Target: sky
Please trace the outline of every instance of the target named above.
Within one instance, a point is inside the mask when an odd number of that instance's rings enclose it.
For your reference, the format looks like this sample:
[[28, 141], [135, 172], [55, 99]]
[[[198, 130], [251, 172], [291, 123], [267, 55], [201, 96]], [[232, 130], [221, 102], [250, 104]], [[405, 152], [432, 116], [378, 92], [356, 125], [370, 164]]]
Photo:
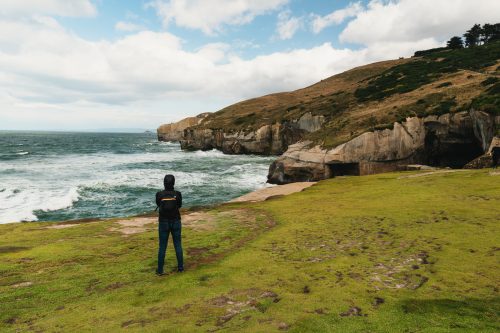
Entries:
[[462, 34], [475, 23], [500, 23], [500, 0], [366, 0], [362, 1], [330, 0], [56, 0], [0, 0], [0, 130], [75, 130], [111, 128], [135, 128], [154, 129], [160, 125], [205, 112], [213, 112], [238, 101], [271, 93], [299, 89], [356, 66], [378, 61], [410, 56], [417, 50], [443, 46], [451, 36]]

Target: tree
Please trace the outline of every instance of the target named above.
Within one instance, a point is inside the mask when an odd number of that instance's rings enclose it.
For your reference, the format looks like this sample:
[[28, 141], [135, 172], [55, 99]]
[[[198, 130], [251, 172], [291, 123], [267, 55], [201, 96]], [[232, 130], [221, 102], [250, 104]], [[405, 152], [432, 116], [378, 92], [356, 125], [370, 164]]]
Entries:
[[460, 49], [464, 47], [462, 38], [457, 36], [453, 36], [447, 43], [447, 47], [451, 49]]
[[482, 29], [483, 31], [482, 39], [483, 43], [489, 43], [491, 42], [500, 40], [500, 23], [496, 23], [498, 24], [484, 24]]
[[468, 47], [474, 47], [480, 44], [480, 38], [483, 32], [483, 30], [479, 24], [476, 24], [464, 34], [465, 41], [465, 45]]

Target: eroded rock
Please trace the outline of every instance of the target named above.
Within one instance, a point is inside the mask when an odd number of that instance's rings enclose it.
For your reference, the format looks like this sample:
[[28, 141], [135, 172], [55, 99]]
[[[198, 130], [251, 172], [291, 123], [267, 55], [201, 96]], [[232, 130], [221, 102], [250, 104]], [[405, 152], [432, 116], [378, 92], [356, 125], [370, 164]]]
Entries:
[[[496, 139], [491, 132], [491, 128], [500, 122], [498, 118], [479, 111], [463, 112], [421, 118], [415, 117], [409, 118], [403, 123], [394, 123], [394, 128], [364, 133], [353, 139], [330, 150], [325, 149], [308, 141], [302, 141], [289, 146], [286, 152], [271, 164], [268, 175], [268, 182], [279, 184], [301, 181], [314, 181], [344, 175], [364, 175], [401, 170], [406, 170], [408, 165], [415, 164], [423, 164], [442, 167], [446, 166], [455, 167], [462, 167], [470, 161], [487, 151]], [[489, 139], [490, 143], [486, 144]]]

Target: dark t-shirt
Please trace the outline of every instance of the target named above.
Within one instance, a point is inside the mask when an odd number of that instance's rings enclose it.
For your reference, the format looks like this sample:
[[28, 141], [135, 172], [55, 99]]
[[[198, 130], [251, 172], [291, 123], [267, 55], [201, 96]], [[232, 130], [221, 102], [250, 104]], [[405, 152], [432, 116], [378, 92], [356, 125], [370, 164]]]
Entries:
[[182, 197], [181, 192], [177, 191], [172, 190], [163, 190], [156, 193], [156, 205], [160, 207], [161, 200], [162, 198], [167, 197], [171, 197], [171, 195], [172, 191], [175, 192], [177, 208], [173, 215], [168, 217], [160, 211], [159, 216], [160, 223], [162, 221], [171, 221], [180, 220], [181, 218], [179, 210], [182, 206]]

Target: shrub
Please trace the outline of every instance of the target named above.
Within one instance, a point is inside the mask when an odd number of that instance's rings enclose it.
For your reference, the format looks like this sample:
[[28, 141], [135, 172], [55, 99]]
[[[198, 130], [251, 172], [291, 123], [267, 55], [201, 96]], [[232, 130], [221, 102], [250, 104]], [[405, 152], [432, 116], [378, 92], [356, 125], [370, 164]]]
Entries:
[[358, 88], [355, 92], [355, 96], [360, 102], [376, 100], [381, 100], [392, 95], [404, 93], [412, 91], [435, 80], [444, 74], [456, 72], [461, 69], [479, 70], [495, 61], [499, 58], [500, 50], [500, 42], [496, 42], [477, 47], [472, 48], [441, 51], [437, 50], [432, 52], [427, 53], [420, 59], [392, 67], [381, 74], [374, 77], [367, 82], [366, 86]]
[[489, 77], [480, 83], [482, 84], [480, 85], [487, 86], [498, 82], [500, 80], [496, 77]]

